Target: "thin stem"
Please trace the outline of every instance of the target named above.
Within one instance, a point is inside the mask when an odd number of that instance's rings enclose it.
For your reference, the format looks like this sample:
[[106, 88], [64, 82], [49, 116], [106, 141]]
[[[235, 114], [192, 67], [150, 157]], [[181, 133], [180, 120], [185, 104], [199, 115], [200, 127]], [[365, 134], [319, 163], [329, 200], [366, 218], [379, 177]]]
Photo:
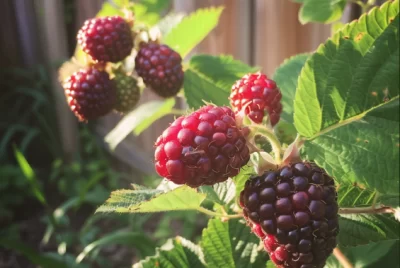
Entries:
[[184, 110], [178, 109], [174, 109], [173, 107], [169, 113], [169, 114], [178, 115], [186, 115], [186, 111]]
[[229, 219], [240, 218], [244, 216], [241, 214], [232, 214], [234, 215], [224, 214], [219, 213], [203, 208], [204, 207], [200, 207], [196, 209], [198, 210], [198, 211], [210, 216], [215, 217], [225, 218]]
[[347, 258], [342, 252], [339, 248], [336, 247], [333, 251], [333, 254], [339, 262], [343, 267], [344, 268], [353, 268], [353, 266], [349, 260]]
[[391, 213], [395, 213], [395, 211], [393, 208], [386, 206], [382, 206], [380, 207], [373, 207], [347, 208], [339, 208], [339, 214], [374, 214]]
[[282, 149], [280, 141], [279, 141], [274, 132], [270, 129], [260, 125], [251, 125], [250, 128], [256, 132], [256, 135], [260, 135], [266, 138], [267, 138], [270, 143], [275, 156], [275, 161], [276, 159], [277, 164], [280, 164], [281, 160]]

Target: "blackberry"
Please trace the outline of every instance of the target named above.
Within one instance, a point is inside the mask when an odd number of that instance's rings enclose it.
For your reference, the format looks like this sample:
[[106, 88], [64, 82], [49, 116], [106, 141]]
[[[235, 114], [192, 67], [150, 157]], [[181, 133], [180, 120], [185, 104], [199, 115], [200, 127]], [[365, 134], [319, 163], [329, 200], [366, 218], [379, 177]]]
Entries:
[[269, 120], [272, 126], [276, 125], [280, 119], [280, 114], [282, 110], [281, 100], [282, 96], [280, 90], [277, 88], [276, 83], [265, 75], [260, 73], [248, 74], [238, 81], [232, 86], [230, 98], [231, 105], [235, 113], [237, 113], [244, 109], [245, 114], [256, 123], [261, 123], [266, 113], [269, 115]]
[[240, 195], [240, 204], [243, 209], [243, 215], [254, 233], [264, 242], [264, 246], [272, 261], [279, 267], [288, 267], [303, 268], [312, 267], [316, 268], [323, 267], [327, 258], [337, 244], [336, 239], [339, 230], [338, 221], [338, 214], [337, 195], [333, 179], [314, 163], [306, 162], [300, 162], [283, 167], [276, 171], [269, 171], [260, 176], [250, 178], [246, 183], [244, 189]]
[[93, 60], [103, 62], [111, 62], [115, 63], [123, 60], [131, 53], [133, 46], [133, 40], [130, 26], [121, 16], [113, 16], [107, 17], [95, 18], [87, 20], [85, 22], [78, 32], [77, 37], [78, 42], [81, 46], [84, 52], [90, 55]]
[[182, 86], [184, 77], [182, 66], [182, 59], [180, 55], [166, 45], [161, 45], [154, 43], [150, 43], [146, 44], [142, 44], [140, 49], [135, 59], [135, 69], [138, 75], [142, 77], [145, 84], [157, 94], [162, 97], [166, 98], [175, 96]]
[[116, 101], [116, 89], [114, 83], [110, 80], [107, 72], [98, 70], [90, 66], [89, 68], [80, 70], [69, 77], [64, 85], [63, 85], [68, 104], [80, 121], [86, 121], [94, 119], [107, 114], [113, 109]]
[[[186, 116], [182, 116], [176, 119], [163, 133], [157, 140], [155, 144], [156, 148], [155, 153], [155, 168], [159, 175], [168, 179], [177, 184], [186, 184], [192, 187], [197, 187], [204, 184], [209, 185], [224, 181], [229, 177], [236, 176], [239, 172], [241, 167], [250, 160], [249, 149], [246, 144], [245, 136], [248, 133], [243, 129], [237, 126], [233, 111], [227, 107], [217, 107], [208, 105]], [[247, 203], [252, 202], [251, 196]]]
[[140, 98], [140, 90], [137, 84], [137, 82], [134, 78], [123, 73], [117, 72], [112, 80], [115, 84], [117, 93], [117, 99], [115, 107], [115, 110], [122, 113], [127, 113], [133, 109], [138, 102]]

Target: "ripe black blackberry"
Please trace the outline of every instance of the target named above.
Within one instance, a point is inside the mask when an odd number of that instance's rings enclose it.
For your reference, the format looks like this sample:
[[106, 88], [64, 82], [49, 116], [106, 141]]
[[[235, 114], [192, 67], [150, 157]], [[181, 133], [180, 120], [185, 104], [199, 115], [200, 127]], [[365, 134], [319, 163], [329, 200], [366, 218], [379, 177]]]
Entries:
[[282, 168], [276, 171], [269, 171], [258, 177], [254, 177], [247, 181], [244, 189], [240, 195], [240, 204], [243, 209], [243, 214], [252, 230], [264, 243], [265, 248], [273, 262], [279, 267], [310, 268], [316, 268], [323, 267], [327, 258], [332, 252], [337, 243], [336, 238], [339, 230], [338, 221], [338, 212], [337, 195], [333, 179], [326, 174], [324, 170], [313, 163], [305, 162], [299, 162]]
[[149, 43], [145, 44], [141, 44], [141, 47], [135, 59], [135, 69], [138, 75], [142, 77], [145, 84], [151, 88], [155, 93], [162, 97], [166, 98], [175, 96], [182, 86], [184, 77], [182, 66], [182, 58], [178, 53], [167, 46], [154, 43]]

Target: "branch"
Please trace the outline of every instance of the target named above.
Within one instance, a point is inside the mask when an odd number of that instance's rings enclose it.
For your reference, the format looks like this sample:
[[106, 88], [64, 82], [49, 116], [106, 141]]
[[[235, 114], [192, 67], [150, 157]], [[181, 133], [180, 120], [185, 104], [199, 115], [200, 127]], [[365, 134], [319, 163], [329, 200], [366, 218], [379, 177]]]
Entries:
[[333, 251], [333, 254], [341, 265], [342, 265], [343, 268], [353, 268], [353, 266], [347, 258], [341, 251], [340, 249], [336, 247]]
[[357, 208], [359, 207], [351, 208], [339, 208], [339, 214], [374, 214], [391, 213], [395, 213], [395, 209], [391, 208], [393, 207], [386, 206], [383, 206], [379, 207], [363, 207]]

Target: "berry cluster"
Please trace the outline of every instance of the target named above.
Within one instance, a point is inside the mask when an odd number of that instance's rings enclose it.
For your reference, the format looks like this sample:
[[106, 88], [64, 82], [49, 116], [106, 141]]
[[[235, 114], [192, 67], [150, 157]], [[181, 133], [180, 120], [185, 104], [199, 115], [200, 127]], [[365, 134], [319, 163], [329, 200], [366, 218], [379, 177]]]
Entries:
[[277, 88], [276, 83], [265, 75], [260, 73], [248, 74], [234, 84], [232, 88], [230, 98], [231, 104], [236, 114], [244, 109], [245, 114], [256, 123], [261, 123], [267, 111], [271, 125], [273, 126], [280, 120], [280, 114], [282, 110], [282, 106], [280, 101], [282, 97], [280, 90]]
[[201, 108], [188, 116], [182, 116], [176, 119], [163, 133], [156, 141], [155, 160], [155, 164], [156, 170], [160, 176], [167, 178], [177, 184], [186, 184], [192, 187], [197, 187], [201, 185], [212, 185], [216, 183], [225, 181], [229, 177], [234, 176], [238, 174], [241, 167], [249, 161], [249, 149], [246, 144], [247, 129], [242, 129], [237, 125], [233, 111], [227, 107], [217, 107], [209, 105]]
[[327, 258], [337, 244], [336, 239], [339, 230], [337, 213], [338, 213], [337, 195], [333, 179], [326, 174], [324, 170], [312, 163], [300, 162], [282, 168], [276, 171], [270, 171], [260, 176], [252, 178], [246, 182], [244, 190], [240, 193], [240, 204], [243, 209], [243, 214], [254, 233], [264, 242], [264, 246], [272, 261], [279, 267], [314, 268], [323, 267]]

